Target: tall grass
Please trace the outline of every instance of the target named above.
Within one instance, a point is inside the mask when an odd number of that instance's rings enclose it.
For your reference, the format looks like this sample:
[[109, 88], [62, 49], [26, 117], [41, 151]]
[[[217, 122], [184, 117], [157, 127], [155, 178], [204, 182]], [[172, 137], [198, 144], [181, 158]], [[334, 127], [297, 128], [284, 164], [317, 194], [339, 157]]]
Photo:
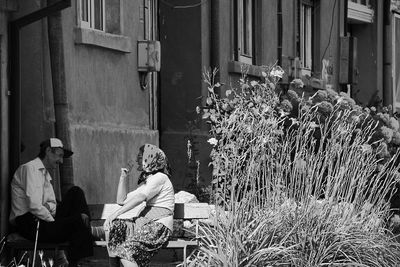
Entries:
[[[376, 155], [380, 150], [379, 142], [372, 143], [370, 139], [376, 129], [374, 123], [355, 116], [353, 112], [337, 106], [327, 118], [317, 116], [317, 106], [307, 110], [300, 110], [298, 119], [287, 119], [277, 107], [278, 98], [267, 76], [265, 84], [254, 83], [248, 88], [243, 81], [240, 89], [235, 92], [235, 103], [228, 112], [220, 112], [211, 123], [211, 131], [218, 140], [211, 155], [214, 174], [216, 210], [211, 223], [200, 225], [201, 246], [191, 260], [193, 266], [385, 266], [400, 266], [400, 246], [386, 226], [386, 219], [389, 214], [388, 200], [398, 176], [396, 162], [398, 154], [383, 163]], [[211, 95], [214, 110], [230, 101]], [[258, 96], [264, 97], [257, 102]]]

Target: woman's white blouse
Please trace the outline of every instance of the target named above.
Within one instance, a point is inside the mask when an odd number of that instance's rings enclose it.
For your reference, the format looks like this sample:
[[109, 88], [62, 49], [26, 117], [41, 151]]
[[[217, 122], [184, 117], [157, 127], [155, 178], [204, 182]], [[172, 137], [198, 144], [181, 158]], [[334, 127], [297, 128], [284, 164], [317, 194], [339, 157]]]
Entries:
[[129, 201], [134, 194], [143, 193], [146, 197], [146, 206], [153, 206], [166, 208], [172, 211], [174, 210], [175, 199], [173, 186], [168, 176], [160, 172], [155, 174], [148, 177], [145, 182], [141, 183], [137, 189], [132, 192], [128, 193], [126, 198], [125, 203]]

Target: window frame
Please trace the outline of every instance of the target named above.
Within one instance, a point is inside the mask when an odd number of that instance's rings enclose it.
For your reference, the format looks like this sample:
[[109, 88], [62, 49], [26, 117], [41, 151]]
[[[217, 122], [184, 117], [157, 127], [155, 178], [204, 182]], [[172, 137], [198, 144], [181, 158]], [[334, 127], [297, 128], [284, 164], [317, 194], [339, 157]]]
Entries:
[[[256, 53], [255, 49], [256, 45], [256, 38], [255, 34], [256, 22], [256, 17], [255, 10], [257, 5], [256, 0], [235, 0], [235, 18], [235, 60], [247, 64], [252, 65], [256, 63], [256, 59], [255, 57]], [[247, 9], [244, 5], [244, 1], [247, 5]], [[247, 28], [249, 30], [247, 32], [243, 29]], [[246, 21], [251, 23], [246, 23]]]
[[314, 33], [315, 21], [314, 14], [314, 10], [315, 4], [313, 0], [299, 0], [297, 9], [298, 23], [297, 27], [298, 35], [297, 53], [296, 53], [300, 60], [300, 65], [303, 70], [307, 70], [310, 74], [313, 69], [314, 59], [314, 40], [315, 38]]
[[[77, 6], [79, 10], [78, 24], [81, 28], [85, 28], [98, 31], [106, 32], [106, 27], [105, 22], [106, 18], [105, 16], [106, 12], [105, 7], [105, 1], [107, 0], [77, 0], [78, 4]], [[96, 26], [95, 1], [100, 1], [101, 3], [101, 12], [100, 16], [101, 20], [101, 26], [97, 29]], [[84, 9], [81, 7], [83, 7], [83, 3], [87, 3], [87, 20], [84, 20], [83, 15]]]

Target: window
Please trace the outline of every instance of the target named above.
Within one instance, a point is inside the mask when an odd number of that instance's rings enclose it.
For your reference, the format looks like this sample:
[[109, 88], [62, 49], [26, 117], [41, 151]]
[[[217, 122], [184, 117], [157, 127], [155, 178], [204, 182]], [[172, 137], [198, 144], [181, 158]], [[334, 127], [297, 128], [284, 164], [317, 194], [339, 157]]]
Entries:
[[89, 45], [106, 48], [127, 53], [131, 53], [132, 49], [131, 38], [128, 36], [124, 36], [122, 30], [122, 13], [123, 9], [121, 5], [123, 4], [123, 0], [76, 0], [77, 20], [77, 26], [75, 30], [75, 44]]
[[80, 0], [80, 26], [86, 28], [94, 29], [102, 31], [105, 31], [105, 0]]
[[298, 8], [298, 26], [297, 49], [297, 56], [300, 60], [302, 68], [311, 71], [313, 62], [313, 10], [314, 6], [312, 0], [300, 0]]
[[393, 53], [392, 68], [393, 90], [394, 97], [393, 102], [395, 108], [398, 113], [400, 110], [400, 15], [395, 13], [393, 13], [392, 30], [392, 45]]
[[255, 64], [254, 51], [254, 0], [236, 0], [235, 4], [236, 34], [236, 60], [244, 63], [251, 64]]

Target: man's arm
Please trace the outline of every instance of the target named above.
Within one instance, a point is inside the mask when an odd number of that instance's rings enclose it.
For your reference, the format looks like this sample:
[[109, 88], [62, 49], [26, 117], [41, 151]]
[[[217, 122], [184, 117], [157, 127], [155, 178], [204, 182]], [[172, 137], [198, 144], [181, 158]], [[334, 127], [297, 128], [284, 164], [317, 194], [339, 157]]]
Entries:
[[40, 219], [47, 221], [55, 221], [49, 210], [42, 204], [43, 196], [43, 181], [42, 177], [37, 176], [43, 174], [37, 172], [33, 167], [29, 167], [25, 165], [21, 169], [21, 177], [23, 186], [25, 186], [25, 191], [27, 198], [29, 210], [31, 213]]

